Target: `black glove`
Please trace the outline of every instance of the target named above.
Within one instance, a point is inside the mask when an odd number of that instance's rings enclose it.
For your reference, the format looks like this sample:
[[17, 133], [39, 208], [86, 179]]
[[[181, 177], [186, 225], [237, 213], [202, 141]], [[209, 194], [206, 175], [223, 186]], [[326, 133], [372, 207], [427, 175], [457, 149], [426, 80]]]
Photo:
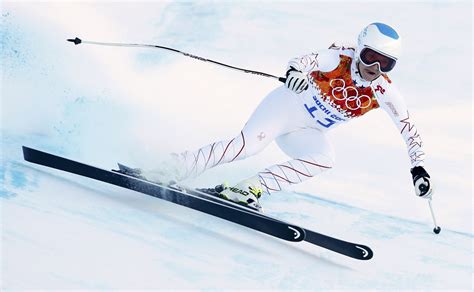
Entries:
[[422, 166], [417, 166], [413, 168], [412, 168], [410, 172], [411, 172], [413, 180], [413, 183], [415, 187], [415, 191], [416, 195], [422, 198], [430, 199], [432, 197], [433, 189], [430, 179], [430, 176]]
[[302, 92], [307, 89], [308, 89], [308, 79], [307, 74], [303, 73], [304, 72], [299, 71], [292, 67], [290, 67], [290, 68], [286, 73], [286, 80], [285, 85], [291, 90], [298, 94]]

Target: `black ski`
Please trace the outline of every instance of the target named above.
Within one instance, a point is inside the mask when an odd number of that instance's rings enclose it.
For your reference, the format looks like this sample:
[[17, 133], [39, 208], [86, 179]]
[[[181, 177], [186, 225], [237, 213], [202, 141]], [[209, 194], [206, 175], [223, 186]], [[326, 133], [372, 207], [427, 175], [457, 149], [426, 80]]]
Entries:
[[171, 187], [167, 187], [138, 178], [99, 168], [37, 150], [23, 146], [24, 160], [34, 163], [83, 176], [122, 187], [165, 200], [227, 220], [247, 227], [285, 240], [296, 242], [304, 240], [308, 242], [359, 260], [367, 260], [373, 257], [373, 251], [366, 246], [344, 241], [293, 225], [241, 206], [195, 190], [189, 189], [181, 190]]
[[[373, 251], [367, 246], [345, 241], [306, 229], [304, 229], [306, 235], [304, 241], [320, 246], [333, 251], [356, 259], [365, 260], [371, 259], [373, 256]], [[244, 209], [244, 211], [255, 213], [255, 215], [279, 221], [279, 220], [266, 215], [257, 211], [222, 199], [217, 197], [212, 196], [210, 199], [216, 201], [222, 201], [234, 207]], [[209, 195], [199, 190], [194, 190], [189, 188], [185, 188], [186, 192], [199, 196], [204, 197], [209, 197]]]
[[305, 236], [304, 230], [300, 227], [266, 218], [259, 217], [239, 209], [230, 207], [167, 187], [136, 178], [111, 171], [102, 169], [37, 150], [23, 146], [24, 159], [30, 162], [76, 174], [122, 187], [165, 200], [227, 220], [250, 228], [285, 240], [297, 242], [303, 240]]

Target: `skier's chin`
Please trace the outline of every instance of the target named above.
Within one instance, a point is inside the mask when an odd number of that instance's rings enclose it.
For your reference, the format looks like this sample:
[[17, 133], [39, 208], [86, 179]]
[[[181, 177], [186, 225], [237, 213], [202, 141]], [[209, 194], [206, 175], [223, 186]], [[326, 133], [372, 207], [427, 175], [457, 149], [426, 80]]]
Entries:
[[370, 82], [380, 77], [381, 73], [378, 69], [377, 65], [368, 66], [368, 67], [364, 65], [359, 63], [359, 68], [360, 76], [365, 80]]

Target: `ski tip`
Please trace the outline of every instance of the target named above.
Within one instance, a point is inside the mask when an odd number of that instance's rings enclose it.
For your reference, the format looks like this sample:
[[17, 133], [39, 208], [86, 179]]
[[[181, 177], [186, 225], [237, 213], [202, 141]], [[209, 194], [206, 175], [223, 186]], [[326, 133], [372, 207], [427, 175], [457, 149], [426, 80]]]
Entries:
[[360, 257], [358, 257], [358, 259], [363, 260], [370, 260], [373, 256], [373, 252], [369, 247], [362, 245], [357, 245], [355, 246], [360, 252]]
[[75, 39], [67, 39], [67, 41], [72, 42], [76, 45], [80, 44], [81, 42], [82, 44], [82, 40], [76, 37]]

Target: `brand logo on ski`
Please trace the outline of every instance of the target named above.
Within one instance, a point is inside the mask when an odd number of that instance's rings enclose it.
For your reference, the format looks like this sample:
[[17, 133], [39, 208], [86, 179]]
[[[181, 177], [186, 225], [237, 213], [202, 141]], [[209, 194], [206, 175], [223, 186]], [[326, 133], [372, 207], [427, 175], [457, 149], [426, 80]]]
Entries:
[[363, 258], [367, 257], [369, 254], [369, 252], [365, 249], [359, 246], [354, 246], [357, 248], [361, 250], [362, 250], [362, 254]]
[[298, 230], [290, 226], [287, 227], [294, 232], [294, 239], [296, 239], [300, 238], [301, 234]]

